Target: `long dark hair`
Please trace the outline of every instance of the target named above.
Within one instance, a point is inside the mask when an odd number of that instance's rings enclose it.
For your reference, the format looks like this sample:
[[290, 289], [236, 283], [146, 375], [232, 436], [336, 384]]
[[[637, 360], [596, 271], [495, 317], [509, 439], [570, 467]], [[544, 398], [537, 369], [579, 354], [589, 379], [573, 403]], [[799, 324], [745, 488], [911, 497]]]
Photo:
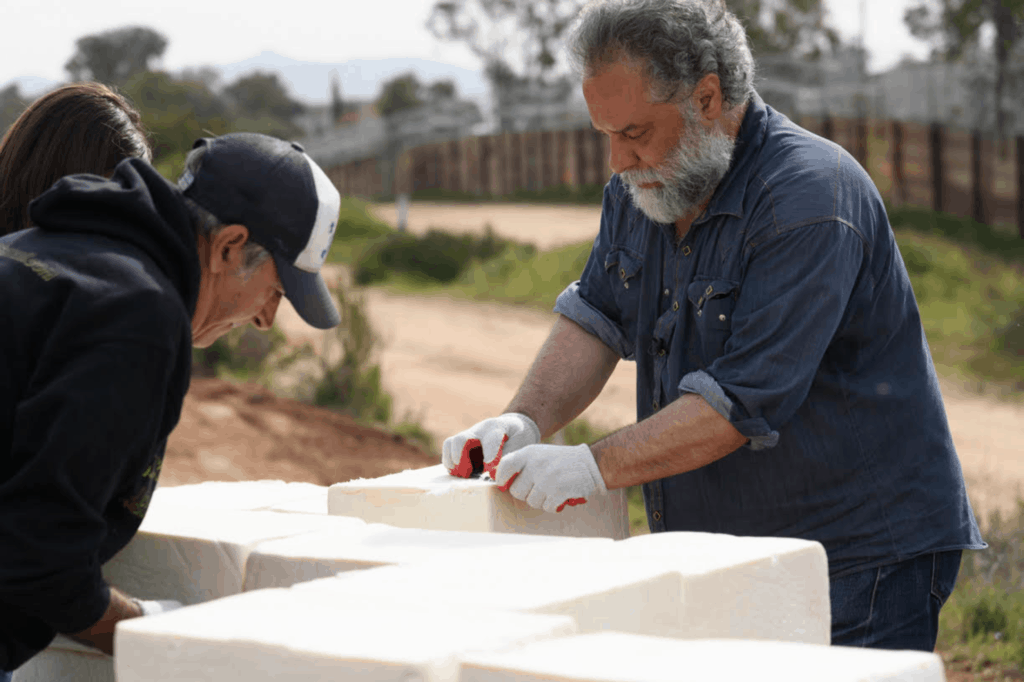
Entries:
[[140, 113], [127, 99], [107, 86], [97, 83], [78, 83], [61, 87], [43, 96], [29, 106], [10, 127], [0, 143], [0, 236], [29, 227], [28, 205], [30, 201], [44, 192], [62, 176], [79, 173], [109, 175], [122, 159], [134, 157], [152, 161], [152, 148], [142, 125]]

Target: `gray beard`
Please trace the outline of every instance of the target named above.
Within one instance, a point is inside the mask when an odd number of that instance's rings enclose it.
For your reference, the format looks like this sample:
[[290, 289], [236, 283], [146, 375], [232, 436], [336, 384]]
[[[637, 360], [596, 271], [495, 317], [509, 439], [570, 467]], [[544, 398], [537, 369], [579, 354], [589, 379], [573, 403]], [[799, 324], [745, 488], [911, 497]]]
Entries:
[[[691, 105], [690, 112], [683, 112], [687, 128], [693, 132], [681, 136], [679, 142], [659, 168], [621, 172], [620, 176], [625, 183], [635, 205], [653, 221], [668, 224], [691, 214], [710, 197], [729, 169], [736, 142], [734, 138], [716, 130], [708, 130], [698, 124]], [[641, 188], [637, 185], [660, 181], [663, 186], [654, 188]]]

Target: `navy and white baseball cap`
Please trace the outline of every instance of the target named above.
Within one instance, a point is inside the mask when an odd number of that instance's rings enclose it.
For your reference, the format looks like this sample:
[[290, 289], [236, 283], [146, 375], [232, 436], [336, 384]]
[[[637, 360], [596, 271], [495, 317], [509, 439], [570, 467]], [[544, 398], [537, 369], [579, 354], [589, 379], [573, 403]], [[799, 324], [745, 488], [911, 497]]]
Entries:
[[340, 210], [340, 195], [325, 173], [305, 152], [301, 145], [257, 133], [233, 133], [211, 138], [200, 138], [192, 147], [206, 146], [198, 173], [186, 171], [177, 183], [183, 193], [226, 224], [240, 224], [248, 228], [251, 240], [267, 249], [274, 259], [286, 296], [302, 318], [313, 327], [327, 329], [340, 324], [340, 316], [320, 272], [332, 242]]

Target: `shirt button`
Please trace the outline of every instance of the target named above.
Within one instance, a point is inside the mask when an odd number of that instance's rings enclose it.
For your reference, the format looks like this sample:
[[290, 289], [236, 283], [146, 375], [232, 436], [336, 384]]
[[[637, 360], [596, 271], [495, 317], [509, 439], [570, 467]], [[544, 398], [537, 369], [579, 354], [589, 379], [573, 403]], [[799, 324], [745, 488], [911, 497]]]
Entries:
[[626, 274], [624, 269], [620, 269], [620, 278], [624, 279]]
[[679, 309], [679, 305], [678, 301], [675, 301], [672, 306], [672, 310], [675, 311], [676, 311]]
[[666, 350], [664, 349], [660, 349], [658, 355], [661, 356], [665, 356], [666, 354]]
[[666, 288], [663, 292], [664, 297], [665, 296], [669, 296], [671, 292], [670, 293], [670, 289]]
[[682, 252], [684, 256], [688, 256], [692, 252], [690, 247], [688, 246], [684, 246]]
[[659, 409], [659, 403], [657, 399], [655, 399], [654, 401], [653, 399], [652, 405], [655, 410]]
[[652, 515], [653, 520], [657, 522], [661, 520], [662, 516], [660, 511], [654, 511]]
[[719, 320], [724, 322], [727, 319], [725, 314], [720, 314], [719, 316]]
[[629, 282], [627, 281], [628, 282], [624, 282], [624, 288], [627, 289], [629, 288]]

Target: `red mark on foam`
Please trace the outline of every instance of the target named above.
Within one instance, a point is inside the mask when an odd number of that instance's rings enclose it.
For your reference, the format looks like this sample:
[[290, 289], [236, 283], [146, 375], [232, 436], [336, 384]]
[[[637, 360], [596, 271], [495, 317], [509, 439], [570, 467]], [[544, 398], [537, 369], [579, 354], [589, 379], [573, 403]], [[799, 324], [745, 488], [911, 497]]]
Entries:
[[511, 477], [508, 482], [504, 485], [499, 487], [499, 491], [500, 490], [504, 492], [508, 492], [512, 484], [518, 476], [520, 472], [515, 472]]
[[[495, 457], [491, 462], [487, 462], [483, 464], [484, 471], [494, 480], [496, 480], [496, 470], [503, 454], [503, 448], [509, 438], [507, 434], [505, 434]], [[482, 457], [482, 449], [481, 451], [481, 459]]]
[[469, 439], [465, 444], [459, 462], [454, 468], [450, 470], [450, 474], [457, 477], [468, 478], [474, 473], [474, 467], [482, 468], [483, 464], [483, 456], [481, 444], [479, 439]]
[[564, 502], [558, 507], [557, 506], [556, 512], [561, 512], [566, 505], [575, 506], [586, 503], [587, 501], [586, 499], [581, 497], [582, 498], [572, 498], [568, 499]]

